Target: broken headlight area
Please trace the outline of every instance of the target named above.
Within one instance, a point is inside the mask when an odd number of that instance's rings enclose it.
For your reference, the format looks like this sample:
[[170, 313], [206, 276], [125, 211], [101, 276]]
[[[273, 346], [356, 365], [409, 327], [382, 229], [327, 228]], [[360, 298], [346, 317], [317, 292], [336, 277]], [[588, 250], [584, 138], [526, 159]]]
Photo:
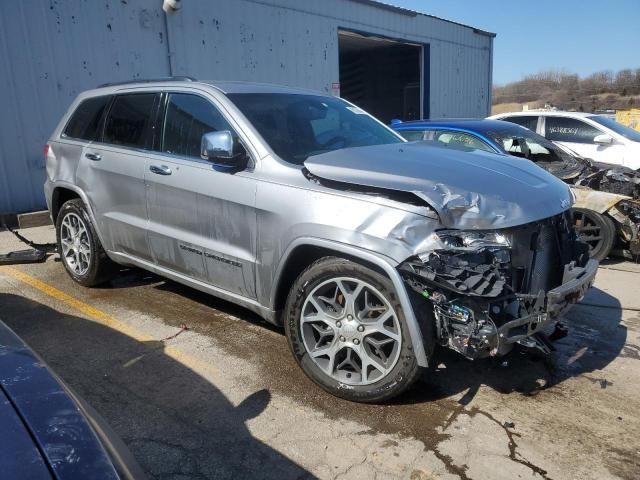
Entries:
[[519, 227], [492, 232], [440, 231], [431, 243], [434, 249], [411, 258], [399, 266], [405, 282], [424, 297], [433, 308], [438, 339], [441, 344], [472, 358], [505, 354], [518, 342], [523, 342], [538, 332], [550, 321], [557, 318], [569, 305], [580, 299], [596, 272], [591, 264], [587, 273], [588, 247], [576, 239], [569, 216], [565, 213], [552, 218]]

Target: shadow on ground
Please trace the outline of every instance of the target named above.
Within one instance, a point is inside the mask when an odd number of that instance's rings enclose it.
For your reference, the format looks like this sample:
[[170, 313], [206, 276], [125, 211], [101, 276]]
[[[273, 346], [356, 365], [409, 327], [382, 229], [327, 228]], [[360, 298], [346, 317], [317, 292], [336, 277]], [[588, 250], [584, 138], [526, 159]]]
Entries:
[[[480, 387], [485, 385], [503, 394], [519, 393], [525, 395], [532, 395], [558, 384], [571, 377], [584, 376], [606, 388], [609, 380], [589, 375], [594, 371], [603, 369], [620, 354], [624, 355], [627, 330], [621, 323], [621, 306], [618, 300], [602, 290], [592, 288], [584, 301], [587, 305], [576, 305], [564, 319], [569, 329], [568, 336], [554, 343], [555, 351], [547, 357], [517, 347], [508, 357], [470, 361], [455, 352], [442, 348], [437, 350], [437, 368], [427, 371], [416, 387], [394, 401], [394, 405], [430, 402], [464, 394], [458, 402], [465, 405], [470, 403]], [[155, 289], [187, 298], [205, 309], [231, 315], [264, 327], [271, 331], [282, 331], [263, 321], [255, 314], [228, 302], [137, 269], [125, 270], [112, 284], [117, 288], [124, 288], [129, 285], [152, 285]], [[280, 364], [290, 362], [290, 356], [286, 350], [286, 342], [283, 337], [281, 346], [276, 352], [271, 344], [265, 349], [259, 338], [254, 345], [247, 338], [244, 343], [245, 350], [257, 353], [264, 352], [266, 358], [258, 360], [267, 363], [274, 361], [274, 355], [278, 355]], [[286, 395], [308, 398], [309, 383], [302, 374], [298, 375], [303, 384], [298, 388], [289, 368], [283, 368], [288, 374], [286, 379], [273, 378], [270, 384], [277, 388], [281, 385]], [[202, 333], [212, 334], [215, 323], [210, 312], [199, 324], [197, 315], [190, 317], [190, 325], [200, 326]], [[326, 394], [321, 394], [323, 410], [327, 411], [327, 405], [337, 401]], [[269, 369], [269, 375], [277, 377], [280, 370]]]
[[173, 478], [177, 477], [229, 479], [248, 478], [313, 478], [304, 469], [252, 436], [244, 422], [263, 412], [272, 397], [267, 389], [256, 390], [236, 407], [215, 386], [188, 368], [164, 354], [164, 342], [140, 342], [98, 323], [62, 313], [42, 304], [14, 294], [0, 294], [0, 310], [3, 320], [31, 346], [59, 375], [107, 420], [129, 447], [141, 466], [154, 478]]
[[622, 310], [618, 300], [605, 292], [593, 287], [584, 302], [590, 302], [588, 306], [576, 305], [565, 317], [565, 323], [569, 329], [568, 336], [552, 344], [556, 350], [546, 357], [526, 349], [516, 347], [507, 357], [469, 361], [449, 350], [439, 349], [436, 359], [439, 366], [424, 376], [423, 382], [399, 401], [408, 403], [434, 400], [464, 393], [459, 403], [466, 405], [470, 403], [482, 384], [504, 394], [516, 393], [533, 395], [559, 384], [569, 378], [583, 376], [605, 388], [612, 384], [605, 378], [592, 375], [595, 371], [603, 369], [618, 356], [625, 355], [625, 344], [627, 337], [627, 328], [621, 324]]

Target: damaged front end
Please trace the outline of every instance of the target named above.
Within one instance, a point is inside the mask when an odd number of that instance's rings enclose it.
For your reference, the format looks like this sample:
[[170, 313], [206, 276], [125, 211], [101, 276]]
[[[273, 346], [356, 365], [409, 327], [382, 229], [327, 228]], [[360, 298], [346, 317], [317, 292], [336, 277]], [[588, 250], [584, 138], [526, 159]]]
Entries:
[[549, 323], [555, 321], [573, 304], [581, 299], [594, 280], [598, 264], [596, 260], [589, 260], [587, 244], [577, 241], [569, 213], [565, 212], [550, 218], [521, 226], [489, 231], [441, 230], [431, 235], [428, 250], [403, 262], [399, 269], [406, 283], [425, 298], [433, 309], [439, 342], [471, 359], [506, 354], [515, 343], [530, 344], [530, 337], [538, 333]]
[[626, 199], [619, 202], [607, 212], [616, 221], [618, 236], [622, 243], [622, 248], [617, 252], [621, 256], [636, 261], [640, 255], [640, 202], [629, 199]]

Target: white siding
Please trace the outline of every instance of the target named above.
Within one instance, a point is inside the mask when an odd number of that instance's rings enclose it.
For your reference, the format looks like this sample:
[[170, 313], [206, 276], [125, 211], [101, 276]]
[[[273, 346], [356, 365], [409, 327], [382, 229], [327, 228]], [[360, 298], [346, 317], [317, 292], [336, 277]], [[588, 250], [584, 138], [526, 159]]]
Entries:
[[424, 15], [391, 10], [363, 2], [347, 0], [182, 0], [182, 11], [165, 18], [161, 8], [162, 0], [49, 0], [23, 0], [4, 3], [0, 18], [0, 82], [4, 100], [0, 115], [0, 214], [33, 210], [45, 207], [42, 189], [44, 179], [43, 144], [76, 93], [102, 83], [140, 77], [153, 77], [184, 74], [204, 79], [229, 79], [268, 82], [331, 91], [331, 83], [339, 80], [338, 61], [338, 28], [354, 30], [430, 45], [430, 117], [480, 117], [489, 113], [492, 53], [490, 37], [467, 27]]

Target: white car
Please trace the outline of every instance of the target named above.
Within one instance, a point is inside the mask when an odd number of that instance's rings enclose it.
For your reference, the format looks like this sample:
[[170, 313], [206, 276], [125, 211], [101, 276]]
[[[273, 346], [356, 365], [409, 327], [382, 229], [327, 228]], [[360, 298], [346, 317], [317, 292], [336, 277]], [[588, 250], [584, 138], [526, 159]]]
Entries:
[[620, 124], [609, 118], [589, 113], [553, 111], [532, 111], [530, 112], [516, 112], [497, 114], [489, 118], [509, 121], [526, 127], [544, 136], [548, 139], [572, 150], [581, 156], [599, 162], [621, 165], [636, 170], [640, 170], [640, 132]]

